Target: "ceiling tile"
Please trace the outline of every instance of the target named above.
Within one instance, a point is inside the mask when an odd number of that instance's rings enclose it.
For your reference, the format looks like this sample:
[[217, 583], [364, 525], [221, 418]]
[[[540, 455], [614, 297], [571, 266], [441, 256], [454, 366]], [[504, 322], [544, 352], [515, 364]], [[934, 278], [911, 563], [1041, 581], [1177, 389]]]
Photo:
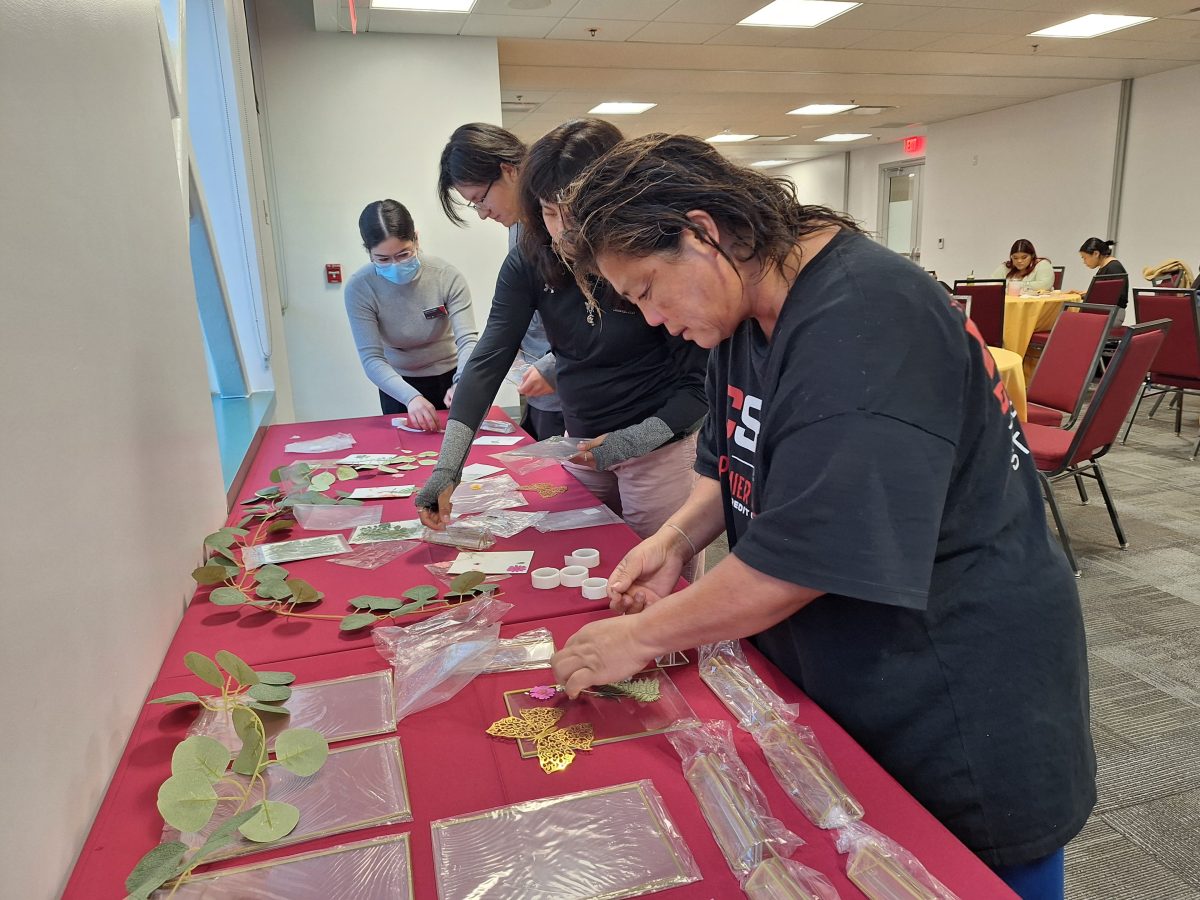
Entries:
[[1057, 23], [1057, 17], [1054, 13], [954, 8], [944, 8], [916, 18], [909, 23], [895, 26], [907, 30], [921, 30], [950, 32], [1025, 35], [1031, 32]]
[[675, 0], [578, 0], [567, 16], [571, 18], [589, 18], [612, 19], [631, 21], [651, 21], [672, 6]]
[[664, 43], [702, 44], [727, 28], [721, 24], [685, 23], [655, 21], [648, 23], [631, 37], [629, 41]]
[[785, 29], [748, 26], [729, 26], [705, 43], [709, 45], [729, 45], [751, 47], [757, 46], [762, 47], [775, 46], [786, 37], [782, 33]]
[[677, 0], [674, 4], [658, 17], [658, 21], [676, 21], [733, 25], [765, 6], [769, 0]]
[[786, 29], [782, 39], [776, 46], [795, 48], [844, 48], [857, 41], [882, 32], [871, 30], [834, 28], [827, 25], [818, 28], [808, 29]]
[[535, 9], [515, 9], [509, 5], [509, 0], [476, 0], [470, 14], [481, 14], [527, 16], [532, 16], [556, 19], [563, 17], [577, 4], [578, 0], [550, 0], [548, 6]]
[[527, 16], [481, 14], [471, 13], [459, 33], [463, 35], [544, 38], [555, 24], [555, 20], [551, 18]]
[[920, 16], [936, 12], [938, 8], [926, 5], [918, 6], [899, 4], [883, 5], [871, 3], [866, 3], [832, 20], [830, 25], [837, 28], [864, 29], [887, 29], [910, 21]]
[[468, 18], [467, 14], [419, 12], [392, 10], [372, 9], [369, 28], [371, 32], [386, 32], [455, 35]]
[[855, 49], [886, 50], [910, 50], [947, 36], [940, 32], [902, 31], [881, 31], [877, 32], [863, 32], [864, 38], [848, 45]]
[[1008, 42], [1012, 40], [1011, 36], [1005, 35], [979, 34], [960, 33], [941, 36], [926, 44], [920, 45], [921, 51], [931, 51], [972, 53], [987, 50]]
[[[625, 41], [644, 26], [644, 22], [606, 19], [561, 19], [546, 37], [552, 39], [606, 42], [621, 42]], [[594, 36], [590, 34], [591, 27], [598, 31]]]

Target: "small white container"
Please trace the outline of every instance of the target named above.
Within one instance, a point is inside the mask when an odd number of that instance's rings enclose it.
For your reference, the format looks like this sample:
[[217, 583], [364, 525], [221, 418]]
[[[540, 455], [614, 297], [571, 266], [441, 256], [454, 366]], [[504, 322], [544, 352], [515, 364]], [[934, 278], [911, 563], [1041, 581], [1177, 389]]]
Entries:
[[568, 587], [581, 587], [588, 576], [588, 571], [585, 567], [577, 565], [572, 565], [563, 568], [560, 572], [560, 585]]
[[544, 567], [533, 570], [531, 574], [531, 578], [532, 586], [537, 589], [550, 589], [560, 586], [560, 573], [558, 569], [551, 567]]
[[607, 597], [608, 580], [606, 578], [594, 577], [588, 577], [582, 583], [581, 588], [583, 598], [589, 600], [601, 600]]
[[582, 566], [589, 569], [599, 566], [600, 560], [600, 555], [598, 550], [591, 548], [581, 548], [574, 551], [571, 555], [571, 564]]

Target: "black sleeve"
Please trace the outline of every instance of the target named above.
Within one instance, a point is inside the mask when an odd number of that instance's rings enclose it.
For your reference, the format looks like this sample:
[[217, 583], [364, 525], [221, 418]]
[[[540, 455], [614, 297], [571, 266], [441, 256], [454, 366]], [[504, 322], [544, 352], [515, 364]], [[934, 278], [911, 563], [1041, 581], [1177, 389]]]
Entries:
[[708, 411], [708, 403], [705, 387], [705, 380], [709, 351], [683, 338], [669, 335], [664, 329], [668, 336], [668, 342], [678, 375], [673, 390], [665, 399], [654, 415], [660, 419], [677, 435], [692, 433]]
[[517, 354], [535, 310], [534, 300], [540, 287], [531, 269], [525, 262], [518, 249], [513, 248], [507, 256], [499, 274], [486, 327], [460, 377], [448, 416], [475, 431], [483, 420]]
[[758, 512], [732, 550], [746, 564], [768, 575], [813, 589], [878, 603], [920, 609], [926, 606], [943, 513], [955, 459], [954, 444], [916, 426], [882, 414], [854, 410], [803, 425], [790, 416], [781, 417], [771, 438], [766, 485], [756, 485]]
[[711, 352], [709, 356], [705, 388], [708, 401], [706, 408], [707, 415], [698, 437], [696, 458], [694, 469], [699, 475], [719, 481], [717, 426], [724, 421], [722, 412], [724, 398], [716, 396], [715, 384], [719, 383], [719, 374], [717, 370], [718, 356], [720, 349]]

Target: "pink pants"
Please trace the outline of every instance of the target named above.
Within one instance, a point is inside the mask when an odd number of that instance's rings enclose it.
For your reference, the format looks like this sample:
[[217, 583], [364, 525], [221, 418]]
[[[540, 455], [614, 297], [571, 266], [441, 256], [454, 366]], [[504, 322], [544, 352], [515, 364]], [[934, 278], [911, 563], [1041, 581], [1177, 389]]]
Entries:
[[[645, 539], [657, 532], [666, 520], [682, 506], [690, 494], [697, 477], [694, 470], [697, 436], [693, 435], [663, 446], [646, 455], [621, 462], [604, 471], [599, 471], [567, 462], [563, 466], [602, 502], [619, 515], [640, 538]], [[703, 549], [684, 568], [682, 577], [693, 582], [703, 571]]]

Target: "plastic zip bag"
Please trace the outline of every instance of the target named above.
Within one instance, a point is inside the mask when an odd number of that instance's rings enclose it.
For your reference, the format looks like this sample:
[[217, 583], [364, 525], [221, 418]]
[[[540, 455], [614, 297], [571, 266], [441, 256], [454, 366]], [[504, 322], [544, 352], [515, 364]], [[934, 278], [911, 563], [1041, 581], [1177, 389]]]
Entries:
[[500, 420], [485, 419], [480, 423], [479, 431], [486, 431], [503, 434], [510, 434], [516, 430], [516, 426], [511, 422]]
[[499, 640], [497, 651], [484, 674], [550, 668], [550, 659], [556, 649], [552, 633], [547, 628], [538, 628], [516, 635], [511, 638]]
[[451, 496], [451, 500], [455, 502], [480, 493], [504, 493], [516, 491], [519, 484], [508, 474], [502, 473], [464, 482], [458, 485]]
[[338, 531], [365, 525], [377, 525], [382, 521], [383, 506], [314, 505], [297, 503], [291, 507], [301, 528], [305, 530], [322, 531]]
[[604, 504], [592, 507], [548, 513], [535, 527], [542, 533], [624, 523], [620, 517]]
[[337, 433], [315, 439], [291, 442], [285, 445], [284, 451], [292, 453], [322, 453], [343, 450], [352, 447], [356, 442], [353, 436], [347, 433]]
[[497, 511], [528, 506], [528, 503], [523, 496], [515, 492], [489, 492], [466, 496], [462, 499], [453, 502], [453, 513], [460, 515], [468, 515], [492, 511]]
[[465, 523], [451, 523], [442, 531], [438, 531], [425, 527], [420, 534], [420, 540], [428, 543], [468, 550], [485, 550], [495, 545], [495, 538], [488, 529]]
[[513, 455], [512, 451], [505, 451], [500, 453], [490, 454], [491, 458], [502, 464], [506, 468], [515, 473], [522, 476], [541, 469], [558, 465], [558, 461], [553, 459], [520, 457]]
[[592, 440], [588, 438], [578, 438], [563, 436], [553, 436], [535, 443], [508, 450], [505, 455], [515, 458], [538, 459], [550, 459], [558, 461], [564, 461], [579, 454], [578, 444]]
[[374, 570], [391, 561], [406, 552], [420, 545], [420, 541], [410, 540], [378, 542], [356, 546], [353, 552], [325, 560], [331, 563], [367, 570]]
[[536, 526], [548, 513], [544, 511], [532, 512], [519, 512], [511, 510], [492, 510], [473, 517], [470, 521], [472, 526], [485, 529], [492, 533], [496, 538], [511, 538], [530, 527]]
[[245, 547], [241, 551], [243, 567], [250, 570], [266, 564], [276, 564], [350, 552], [350, 547], [342, 535], [326, 535], [320, 537], [306, 538], [269, 544], [262, 544]]
[[721, 849], [731, 870], [740, 878], [744, 878], [766, 859], [774, 855], [789, 856], [805, 843], [770, 814], [767, 802], [758, 785], [736, 752], [729, 723], [722, 721], [711, 721], [668, 733], [667, 737], [682, 759], [684, 775], [696, 798], [713, 835]]
[[905, 848], [865, 823], [857, 822], [842, 829], [837, 833], [836, 845], [839, 852], [847, 854], [846, 871], [849, 878], [871, 900], [960, 900], [957, 896], [927, 871], [923, 865]]

